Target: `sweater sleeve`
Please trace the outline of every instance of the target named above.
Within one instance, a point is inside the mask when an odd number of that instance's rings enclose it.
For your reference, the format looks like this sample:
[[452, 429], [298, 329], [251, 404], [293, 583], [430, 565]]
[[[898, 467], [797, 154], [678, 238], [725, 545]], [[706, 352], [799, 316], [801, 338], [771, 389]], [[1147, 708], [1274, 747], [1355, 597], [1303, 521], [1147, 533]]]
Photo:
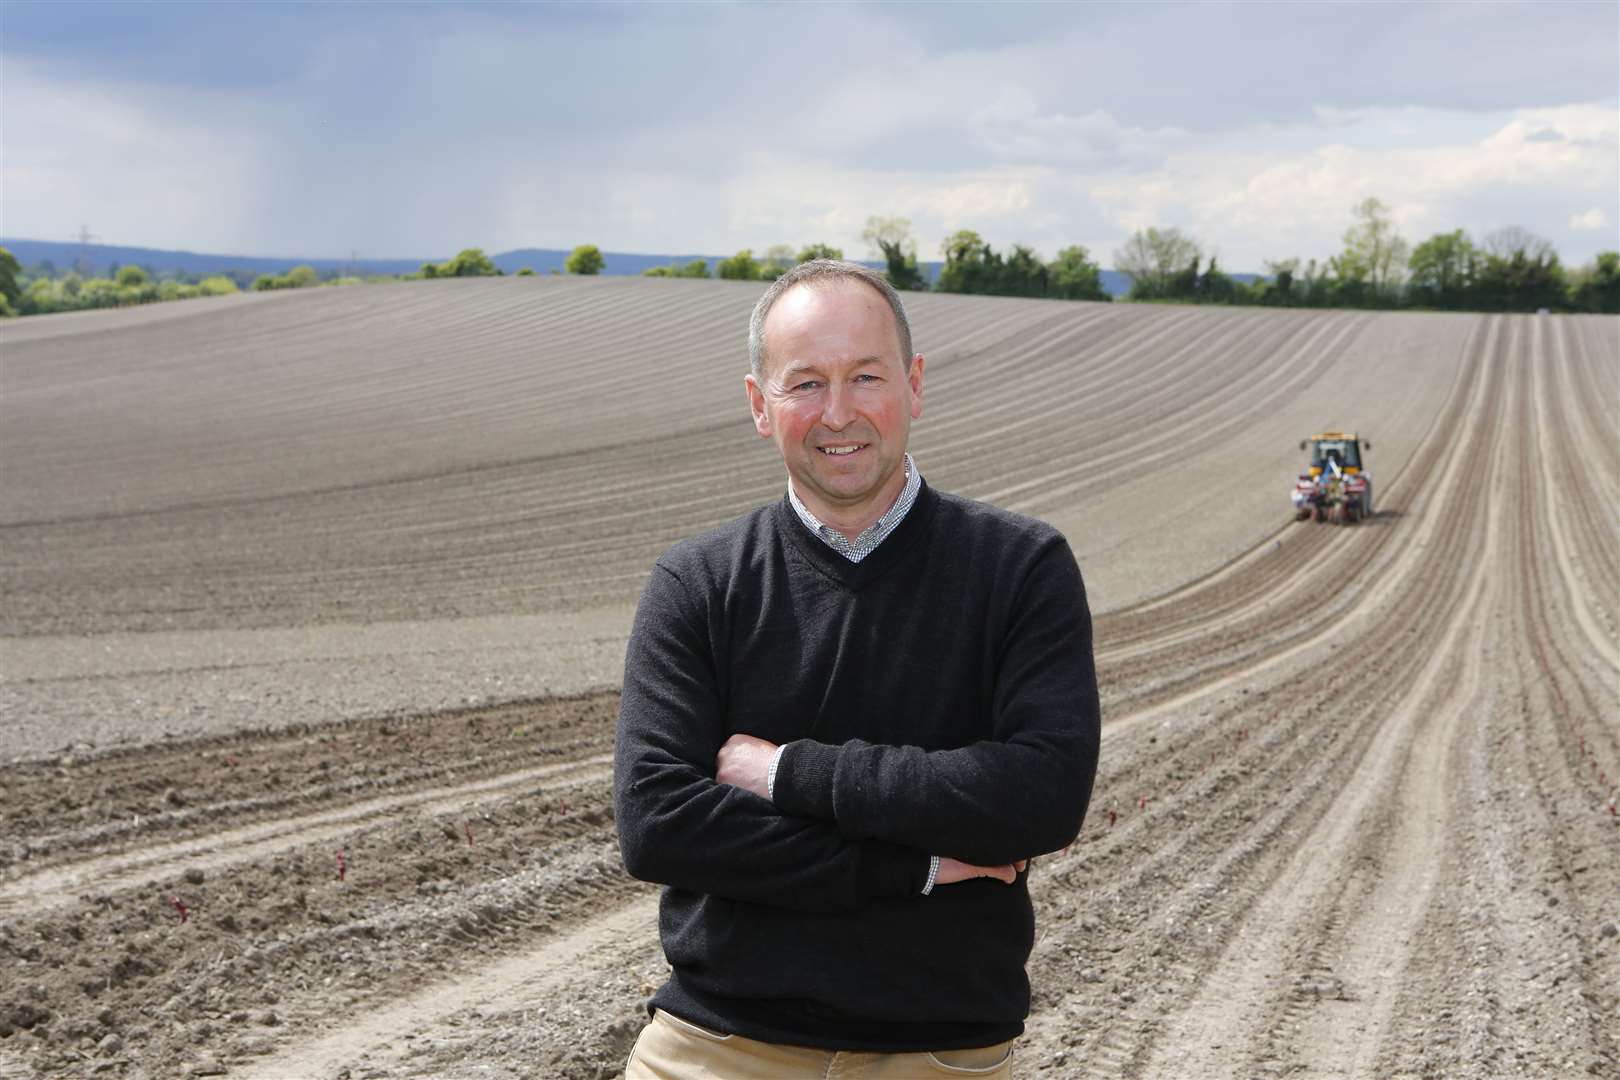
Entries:
[[992, 694], [991, 738], [950, 750], [927, 751], [915, 746], [874, 745], [857, 739], [837, 746], [806, 739], [787, 743], [778, 766], [773, 799], [780, 812], [832, 822], [851, 840], [879, 839], [984, 865], [998, 865], [1060, 849], [1077, 837], [1090, 799], [1100, 744], [1100, 712], [1092, 645], [1091, 620], [1078, 567], [1069, 546], [1060, 539], [1046, 547], [1017, 590]]
[[676, 573], [661, 564], [656, 565], [638, 606], [627, 653], [614, 763], [614, 798], [621, 853], [631, 876], [699, 893], [799, 910], [853, 910], [876, 898], [920, 895], [927, 875], [929, 855], [876, 839], [853, 840], [831, 823], [782, 815], [767, 799], [715, 780], [715, 758], [726, 736], [706, 624], [695, 616]]

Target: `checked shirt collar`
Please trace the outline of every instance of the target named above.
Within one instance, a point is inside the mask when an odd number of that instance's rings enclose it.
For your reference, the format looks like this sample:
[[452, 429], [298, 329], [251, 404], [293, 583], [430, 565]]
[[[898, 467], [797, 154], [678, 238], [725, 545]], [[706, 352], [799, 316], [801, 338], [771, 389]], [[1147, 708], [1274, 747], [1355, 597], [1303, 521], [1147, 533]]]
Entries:
[[822, 523], [801, 501], [794, 490], [791, 477], [788, 482], [788, 497], [793, 510], [808, 530], [851, 562], [857, 563], [873, 552], [900, 524], [915, 502], [921, 486], [921, 479], [908, 452], [903, 459], [907, 479], [902, 491], [890, 509], [852, 541], [836, 530]]

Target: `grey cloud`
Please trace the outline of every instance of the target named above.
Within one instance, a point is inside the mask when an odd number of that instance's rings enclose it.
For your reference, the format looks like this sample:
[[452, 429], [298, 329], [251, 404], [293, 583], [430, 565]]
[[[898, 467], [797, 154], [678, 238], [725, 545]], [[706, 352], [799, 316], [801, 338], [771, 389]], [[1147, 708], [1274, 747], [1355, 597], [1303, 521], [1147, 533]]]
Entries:
[[[923, 237], [957, 226], [943, 210], [901, 206], [890, 180], [909, 176], [912, 191], [943, 191], [1014, 173], [1033, 186], [1029, 210], [984, 226], [995, 243], [1055, 236], [1110, 243], [1121, 226], [1086, 194], [1092, 177], [1154, 174], [1190, 150], [1262, 142], [1274, 152], [1304, 153], [1336, 118], [1355, 124], [1362, 110], [1388, 105], [1488, 111], [1613, 98], [1616, 76], [1613, 6], [1116, 5], [746, 6], [254, 6], [224, 14], [195, 6], [144, 6], [136, 12], [28, 7], [20, 23], [8, 5], [5, 56], [144, 102], [150, 115], [253, 138], [269, 168], [231, 228], [256, 232], [263, 251], [441, 255], [462, 244], [556, 246], [589, 239], [620, 246], [690, 250], [803, 238], [822, 221], [847, 221], [864, 200], [872, 212], [910, 213]], [[108, 237], [168, 244], [169, 238], [132, 235], [142, 221], [96, 223]], [[1200, 211], [1189, 201], [1163, 205], [1190, 223]], [[8, 230], [28, 220], [7, 198]], [[226, 223], [197, 220], [199, 233], [223, 234]], [[783, 190], [744, 190], [766, 176]], [[30, 107], [4, 93], [5, 113]], [[848, 177], [846, 191], [823, 178]]]

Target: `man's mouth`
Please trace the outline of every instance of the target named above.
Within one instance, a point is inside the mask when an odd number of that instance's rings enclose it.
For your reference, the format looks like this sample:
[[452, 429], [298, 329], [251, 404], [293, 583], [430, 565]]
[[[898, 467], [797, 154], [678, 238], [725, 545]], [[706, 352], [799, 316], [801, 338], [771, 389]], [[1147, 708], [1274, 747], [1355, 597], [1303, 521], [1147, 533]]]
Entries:
[[817, 447], [818, 451], [829, 456], [845, 456], [864, 448], [865, 444], [855, 444], [857, 445], [835, 446], [825, 446]]

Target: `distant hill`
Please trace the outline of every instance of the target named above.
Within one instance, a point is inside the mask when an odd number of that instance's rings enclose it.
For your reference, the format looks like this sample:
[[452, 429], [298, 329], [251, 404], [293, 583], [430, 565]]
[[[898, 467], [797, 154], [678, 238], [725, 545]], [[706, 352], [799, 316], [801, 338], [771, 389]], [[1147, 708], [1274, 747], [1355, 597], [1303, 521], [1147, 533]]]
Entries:
[[364, 259], [358, 260], [211, 254], [140, 247], [0, 238], [0, 245], [9, 249], [25, 269], [46, 263], [57, 273], [78, 268], [81, 258], [84, 263], [81, 273], [105, 277], [114, 266], [136, 265], [158, 274], [173, 272], [216, 274], [251, 278], [261, 273], [282, 274], [298, 265], [309, 265], [323, 273], [399, 274], [416, 271], [424, 260], [394, 259]]
[[[0, 244], [10, 250], [25, 269], [47, 263], [57, 274], [73, 268], [83, 259], [86, 274], [106, 276], [117, 266], [138, 265], [153, 273], [224, 274], [245, 285], [260, 274], [281, 274], [298, 265], [309, 265], [324, 275], [397, 275], [416, 271], [424, 261], [442, 262], [454, 253], [411, 259], [336, 259], [212, 254], [140, 247], [2, 238]], [[723, 256], [685, 255], [657, 255], [604, 251], [605, 275], [638, 275], [650, 268], [704, 259], [713, 267]], [[526, 266], [538, 273], [562, 272], [569, 250], [528, 248], [491, 255], [495, 264], [509, 275]], [[1112, 297], [1128, 293], [1131, 280], [1121, 272], [1104, 269], [1101, 273], [1102, 286]], [[935, 280], [942, 264], [934, 260], [919, 265], [930, 280]], [[1245, 283], [1259, 279], [1260, 274], [1232, 274]]]
[[[4, 238], [0, 244], [10, 250], [25, 269], [44, 263], [58, 273], [74, 268], [83, 259], [86, 275], [106, 275], [117, 266], [136, 265], [155, 273], [225, 274], [249, 280], [261, 273], [280, 274], [298, 265], [309, 265], [323, 274], [402, 274], [416, 271], [425, 261], [442, 262], [453, 253], [407, 259], [340, 259], [208, 254], [179, 250]], [[604, 274], [634, 276], [650, 268], [704, 259], [712, 268], [723, 257], [693, 254], [655, 255], [604, 251]], [[528, 248], [493, 254], [492, 261], [508, 275], [528, 266], [537, 273], [563, 272], [569, 250]], [[932, 280], [941, 263], [923, 264]]]

